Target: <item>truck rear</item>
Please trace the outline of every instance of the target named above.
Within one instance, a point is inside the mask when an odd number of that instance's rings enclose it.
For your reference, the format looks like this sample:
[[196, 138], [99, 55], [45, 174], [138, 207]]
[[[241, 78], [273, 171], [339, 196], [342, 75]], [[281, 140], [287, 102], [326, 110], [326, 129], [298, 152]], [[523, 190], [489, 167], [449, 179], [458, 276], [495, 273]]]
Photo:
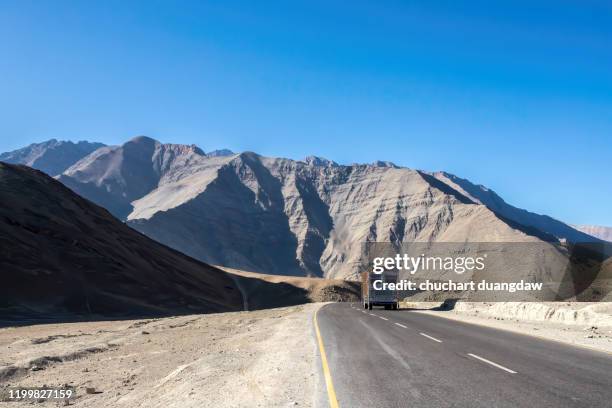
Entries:
[[375, 274], [367, 271], [361, 273], [361, 282], [362, 302], [365, 309], [372, 309], [373, 306], [382, 306], [386, 309], [390, 309], [397, 310], [399, 307], [399, 291], [395, 290], [391, 290], [384, 287], [383, 283], [397, 283], [398, 279], [398, 275], [397, 271], [386, 271], [381, 274]]

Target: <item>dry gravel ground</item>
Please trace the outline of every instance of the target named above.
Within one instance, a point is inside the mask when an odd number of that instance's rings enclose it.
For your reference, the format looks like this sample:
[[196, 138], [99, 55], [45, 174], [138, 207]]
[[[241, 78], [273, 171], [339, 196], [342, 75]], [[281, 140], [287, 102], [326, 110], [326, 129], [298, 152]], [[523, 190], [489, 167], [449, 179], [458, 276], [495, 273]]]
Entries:
[[454, 310], [444, 311], [426, 310], [441, 304], [428, 302], [407, 302], [402, 306], [420, 309], [420, 312], [462, 321], [568, 343], [577, 346], [586, 347], [612, 353], [612, 302], [593, 303], [571, 302], [503, 302], [495, 303], [473, 302], [462, 302], [456, 304]]
[[[77, 387], [78, 398], [72, 404], [83, 407], [265, 407], [312, 406], [315, 393], [317, 355], [312, 322], [313, 314], [322, 304], [308, 304], [292, 307], [255, 311], [183, 316], [158, 319], [36, 325], [0, 329], [0, 386], [59, 386], [67, 384]], [[86, 387], [92, 388], [99, 393], [87, 394]], [[19, 403], [0, 403], [14, 408]]]

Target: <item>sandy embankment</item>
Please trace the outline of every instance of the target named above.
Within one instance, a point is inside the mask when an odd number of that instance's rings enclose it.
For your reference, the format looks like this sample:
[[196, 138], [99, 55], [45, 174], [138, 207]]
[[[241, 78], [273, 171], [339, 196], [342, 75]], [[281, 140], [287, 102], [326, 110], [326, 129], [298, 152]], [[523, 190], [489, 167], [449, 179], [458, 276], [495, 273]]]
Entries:
[[433, 304], [429, 302], [406, 302], [403, 307], [421, 308], [420, 312], [448, 318], [526, 334], [608, 352], [612, 352], [612, 302], [593, 303], [565, 302], [505, 302], [493, 303], [471, 302], [458, 302], [452, 310], [444, 311], [426, 310], [440, 305], [440, 303]]
[[241, 270], [216, 265], [214, 266], [225, 271], [233, 278], [236, 285], [242, 294], [244, 310], [253, 310], [315, 302], [357, 302], [360, 298], [361, 289], [360, 282], [310, 277], [302, 277], [265, 274]]
[[[0, 329], [0, 386], [59, 386], [67, 384], [77, 387], [78, 398], [73, 404], [85, 407], [117, 406], [136, 407], [268, 407], [311, 406], [315, 394], [316, 368], [316, 347], [312, 333], [312, 318], [320, 303], [258, 311], [197, 315], [145, 320], [52, 324]], [[86, 387], [96, 389], [97, 394], [86, 394]]]

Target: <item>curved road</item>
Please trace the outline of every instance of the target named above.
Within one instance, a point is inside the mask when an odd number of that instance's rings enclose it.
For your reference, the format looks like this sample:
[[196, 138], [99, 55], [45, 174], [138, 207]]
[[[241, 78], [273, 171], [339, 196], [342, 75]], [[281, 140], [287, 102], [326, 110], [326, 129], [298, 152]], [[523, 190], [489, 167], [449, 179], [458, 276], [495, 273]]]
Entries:
[[[339, 407], [402, 407], [548, 407], [552, 408], [573, 407], [612, 407], [612, 355], [566, 345], [533, 337], [409, 311], [363, 310], [360, 304], [337, 303], [324, 306], [318, 313], [317, 320]], [[319, 400], [322, 406], [328, 406], [327, 394]]]

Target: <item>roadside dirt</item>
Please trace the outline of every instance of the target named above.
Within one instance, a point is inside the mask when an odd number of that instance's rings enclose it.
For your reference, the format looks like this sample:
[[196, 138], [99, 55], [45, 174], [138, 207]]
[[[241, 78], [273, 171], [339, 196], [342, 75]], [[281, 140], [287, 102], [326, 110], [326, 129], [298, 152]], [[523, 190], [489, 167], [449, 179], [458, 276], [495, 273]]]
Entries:
[[[173, 317], [157, 319], [53, 324], [0, 329], [0, 386], [60, 386], [66, 384], [77, 387], [78, 398], [71, 403], [83, 407], [263, 407], [312, 406], [316, 379], [316, 347], [312, 330], [313, 313], [322, 305], [309, 304], [268, 310]], [[26, 403], [11, 403], [0, 404], [13, 407]]]

